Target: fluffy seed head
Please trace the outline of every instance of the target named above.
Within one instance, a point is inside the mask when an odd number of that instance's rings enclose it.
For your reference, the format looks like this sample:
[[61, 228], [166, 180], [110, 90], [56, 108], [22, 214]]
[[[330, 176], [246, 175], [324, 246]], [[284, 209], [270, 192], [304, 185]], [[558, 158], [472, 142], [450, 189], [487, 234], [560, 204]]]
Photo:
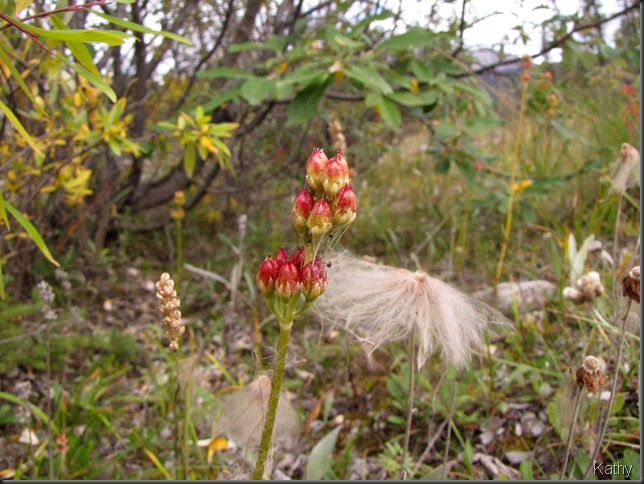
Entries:
[[399, 268], [376, 264], [354, 257], [347, 253], [341, 253], [330, 259], [332, 265], [327, 271], [329, 281], [327, 291], [316, 301], [315, 306], [322, 317], [333, 322], [341, 322], [373, 344], [374, 349], [383, 344], [410, 338], [413, 329], [418, 342], [418, 367], [423, 366], [431, 354], [438, 350], [450, 362], [458, 367], [465, 366], [470, 359], [473, 349], [484, 345], [483, 332], [490, 322], [509, 324], [503, 316], [483, 303], [463, 294], [450, 286], [420, 271], [412, 272]]

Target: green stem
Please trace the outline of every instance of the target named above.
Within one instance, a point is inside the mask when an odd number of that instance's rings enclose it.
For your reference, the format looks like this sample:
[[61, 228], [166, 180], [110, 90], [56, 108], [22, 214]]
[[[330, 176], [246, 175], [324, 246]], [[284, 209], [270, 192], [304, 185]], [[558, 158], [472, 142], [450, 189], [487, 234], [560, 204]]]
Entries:
[[521, 133], [526, 103], [526, 97], [528, 82], [523, 80], [521, 93], [519, 110], [512, 157], [511, 173], [508, 208], [503, 234], [502, 246], [493, 283], [493, 308], [496, 304], [497, 296], [497, 286], [500, 281], [502, 274], [504, 262], [508, 250], [513, 218], [513, 208], [515, 200], [515, 188], [519, 161]]
[[564, 461], [561, 472], [560, 480], [564, 480], [565, 478], [568, 463], [572, 446], [572, 443], [577, 419], [580, 405], [580, 401], [582, 393], [582, 388], [576, 388], [577, 393], [575, 399], [572, 421], [567, 438], [566, 451]]
[[178, 413], [178, 397], [180, 390], [180, 370], [178, 352], [175, 352], [176, 388], [173, 397], [173, 403], [174, 407], [173, 409], [174, 425], [175, 429], [174, 434], [174, 445], [175, 457], [180, 449], [180, 454], [183, 472], [183, 479], [188, 480], [189, 476], [188, 472], [185, 448], [185, 443], [183, 437], [180, 432]]
[[268, 458], [275, 423], [280, 391], [282, 386], [285, 363], [292, 325], [292, 321], [285, 323], [280, 322], [280, 334], [277, 347], [277, 352], [273, 377], [272, 378], [268, 406], [258, 453], [256, 466], [251, 477], [254, 481], [263, 479], [265, 465]]

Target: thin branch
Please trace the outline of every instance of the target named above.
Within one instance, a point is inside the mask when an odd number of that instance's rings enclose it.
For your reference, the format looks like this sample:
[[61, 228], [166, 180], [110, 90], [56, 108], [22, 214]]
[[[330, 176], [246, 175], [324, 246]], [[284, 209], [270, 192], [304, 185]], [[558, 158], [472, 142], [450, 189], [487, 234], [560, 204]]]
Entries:
[[456, 57], [463, 49], [464, 45], [464, 33], [466, 25], [465, 20], [465, 16], [466, 10], [467, 0], [463, 0], [462, 5], [460, 20], [458, 30], [459, 43], [457, 47], [451, 55], [452, 57]]
[[[533, 59], [541, 56], [560, 46], [572, 38], [574, 34], [584, 30], [593, 29], [622, 16], [639, 7], [638, 1], [609, 17], [590, 23], [575, 27], [569, 32], [561, 37], [556, 39], [540, 51], [530, 56]], [[521, 62], [521, 58], [512, 58], [482, 67], [478, 69], [450, 76], [456, 78], [468, 77], [472, 75], [476, 75], [493, 70], [501, 66], [513, 64]]]

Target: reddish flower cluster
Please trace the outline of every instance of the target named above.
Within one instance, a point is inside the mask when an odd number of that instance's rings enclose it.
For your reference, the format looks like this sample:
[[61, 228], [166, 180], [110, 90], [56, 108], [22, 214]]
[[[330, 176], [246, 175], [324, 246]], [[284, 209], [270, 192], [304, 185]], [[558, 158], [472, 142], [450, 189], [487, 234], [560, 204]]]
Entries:
[[322, 238], [353, 222], [356, 216], [357, 199], [350, 182], [348, 164], [341, 150], [329, 160], [322, 149], [315, 149], [309, 158], [306, 165], [306, 180], [307, 184], [296, 196], [291, 214], [291, 219], [300, 237], [305, 245], [313, 244], [317, 245]]
[[[259, 289], [264, 294], [272, 310], [280, 319], [292, 320], [293, 315], [306, 308], [327, 289], [327, 276], [324, 265], [318, 254], [322, 253], [333, 236], [342, 232], [355, 219], [357, 200], [350, 181], [348, 164], [341, 150], [333, 158], [328, 159], [323, 150], [315, 148], [306, 162], [306, 186], [296, 195], [291, 213], [291, 219], [301, 240], [301, 246], [291, 255], [282, 247], [274, 257], [268, 257], [261, 263], [256, 278]], [[296, 309], [296, 304], [301, 294], [304, 299], [304, 304], [300, 309]]]
[[294, 296], [303, 295], [306, 301], [312, 301], [321, 295], [327, 287], [327, 276], [324, 266], [319, 256], [305, 265], [305, 250], [302, 246], [290, 256], [282, 246], [274, 257], [267, 257], [260, 265], [256, 278], [259, 289], [267, 298], [271, 298], [275, 295], [284, 300], [290, 299]]

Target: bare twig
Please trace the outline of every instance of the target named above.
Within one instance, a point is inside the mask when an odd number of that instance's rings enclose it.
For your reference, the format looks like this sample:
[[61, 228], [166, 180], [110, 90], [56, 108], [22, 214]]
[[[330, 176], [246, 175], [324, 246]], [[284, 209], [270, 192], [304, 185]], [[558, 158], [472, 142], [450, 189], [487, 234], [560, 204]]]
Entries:
[[[568, 33], [554, 40], [547, 46], [542, 49], [538, 52], [530, 56], [533, 60], [549, 52], [554, 49], [559, 47], [567, 41], [571, 39], [574, 34], [585, 30], [594, 29], [604, 24], [622, 16], [639, 7], [640, 2], [634, 2], [633, 4], [606, 18], [591, 23], [580, 25], [575, 27]], [[458, 78], [467, 77], [473, 75], [478, 75], [505, 65], [515, 64], [521, 62], [521, 58], [513, 58], [491, 64], [469, 72], [465, 72], [453, 75], [453, 77]]]

